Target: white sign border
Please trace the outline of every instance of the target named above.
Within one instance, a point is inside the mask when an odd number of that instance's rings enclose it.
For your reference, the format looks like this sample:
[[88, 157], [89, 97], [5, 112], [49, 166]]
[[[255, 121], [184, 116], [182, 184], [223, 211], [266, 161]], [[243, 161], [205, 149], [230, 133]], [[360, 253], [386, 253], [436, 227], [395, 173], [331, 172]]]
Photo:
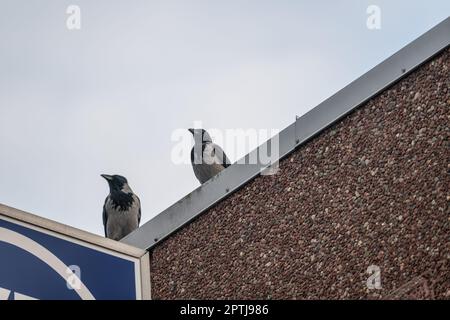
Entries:
[[66, 225], [12, 208], [0, 204], [0, 219], [58, 238], [79, 245], [123, 259], [134, 263], [135, 273], [136, 300], [151, 300], [150, 287], [150, 266], [149, 253], [144, 250], [140, 249], [109, 239], [104, 238]]

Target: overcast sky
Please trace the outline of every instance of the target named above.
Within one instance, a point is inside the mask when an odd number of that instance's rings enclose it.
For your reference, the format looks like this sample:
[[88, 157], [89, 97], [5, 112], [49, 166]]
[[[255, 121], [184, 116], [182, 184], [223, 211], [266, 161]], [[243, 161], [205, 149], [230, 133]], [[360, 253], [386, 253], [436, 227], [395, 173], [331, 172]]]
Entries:
[[[267, 1], [121, 0], [0, 0], [0, 203], [24, 210], [95, 233], [103, 234], [101, 214], [103, 202], [109, 190], [100, 173], [122, 174], [127, 177], [132, 188], [141, 198], [144, 223], [199, 186], [190, 166], [173, 164], [170, 153], [175, 144], [170, 138], [176, 129], [193, 127], [195, 121], [202, 121], [205, 128], [282, 129], [294, 121], [296, 115], [303, 114], [447, 17], [450, 12], [450, 0], [402, 1], [398, 0], [370, 1], [353, 0], [339, 1]], [[373, 3], [381, 8], [381, 30], [368, 30], [366, 8]], [[68, 5], [78, 5], [81, 10], [81, 29], [69, 31], [66, 26]], [[232, 161], [244, 156], [226, 150]]]

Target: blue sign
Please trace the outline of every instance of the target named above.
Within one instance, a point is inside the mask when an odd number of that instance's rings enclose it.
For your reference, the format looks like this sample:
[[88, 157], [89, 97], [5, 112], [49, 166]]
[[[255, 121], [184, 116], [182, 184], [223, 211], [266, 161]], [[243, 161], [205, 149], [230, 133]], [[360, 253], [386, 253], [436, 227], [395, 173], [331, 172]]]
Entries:
[[141, 299], [141, 271], [140, 259], [110, 250], [41, 228], [5, 217], [0, 215], [0, 300], [31, 299], [89, 299]]

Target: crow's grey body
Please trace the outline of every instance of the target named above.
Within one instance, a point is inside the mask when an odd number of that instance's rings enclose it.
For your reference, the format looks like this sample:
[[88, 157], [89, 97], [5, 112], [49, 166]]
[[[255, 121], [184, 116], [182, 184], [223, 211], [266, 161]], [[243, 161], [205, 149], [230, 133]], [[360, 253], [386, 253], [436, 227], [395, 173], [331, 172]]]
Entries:
[[[103, 222], [105, 234], [105, 237], [115, 240], [119, 240], [138, 228], [141, 216], [141, 211], [140, 200], [132, 191], [126, 182], [121, 185], [114, 185], [114, 180], [108, 181], [110, 188], [110, 192], [105, 201], [103, 208]], [[118, 176], [106, 176], [112, 179]]]
[[105, 218], [104, 220], [105, 236], [111, 239], [117, 240], [121, 239], [133, 231], [138, 228], [140, 221], [140, 202], [137, 196], [133, 195], [134, 201], [132, 205], [128, 209], [124, 210], [117, 206], [110, 196], [108, 196], [105, 202], [104, 209], [104, 214]]
[[[194, 173], [198, 180], [202, 184], [209, 180], [230, 165], [230, 162], [223, 150], [218, 145], [214, 144], [206, 131], [201, 129], [189, 129], [194, 135], [195, 144], [191, 151], [191, 161]], [[202, 130], [198, 132], [194, 130]]]

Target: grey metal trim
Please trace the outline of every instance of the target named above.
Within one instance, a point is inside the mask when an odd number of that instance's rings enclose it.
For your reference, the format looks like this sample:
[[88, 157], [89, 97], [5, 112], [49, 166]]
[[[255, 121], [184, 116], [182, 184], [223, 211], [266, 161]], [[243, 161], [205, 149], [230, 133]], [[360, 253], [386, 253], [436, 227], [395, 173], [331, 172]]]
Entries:
[[[329, 98], [299, 118], [275, 137], [248, 154], [245, 158], [253, 156], [259, 149], [264, 148], [275, 139], [279, 139], [279, 160], [293, 151], [299, 146], [386, 88], [402, 78], [445, 48], [450, 45], [450, 18], [448, 18], [363, 75]], [[258, 175], [266, 168], [262, 165], [250, 165], [234, 164], [206, 183], [201, 186], [149, 221], [121, 241], [143, 249], [150, 249], [163, 239], [236, 190]]]
[[146, 255], [142, 256], [140, 260], [141, 282], [141, 291], [142, 293], [141, 300], [151, 300], [151, 281], [150, 260], [150, 255], [147, 251]]

